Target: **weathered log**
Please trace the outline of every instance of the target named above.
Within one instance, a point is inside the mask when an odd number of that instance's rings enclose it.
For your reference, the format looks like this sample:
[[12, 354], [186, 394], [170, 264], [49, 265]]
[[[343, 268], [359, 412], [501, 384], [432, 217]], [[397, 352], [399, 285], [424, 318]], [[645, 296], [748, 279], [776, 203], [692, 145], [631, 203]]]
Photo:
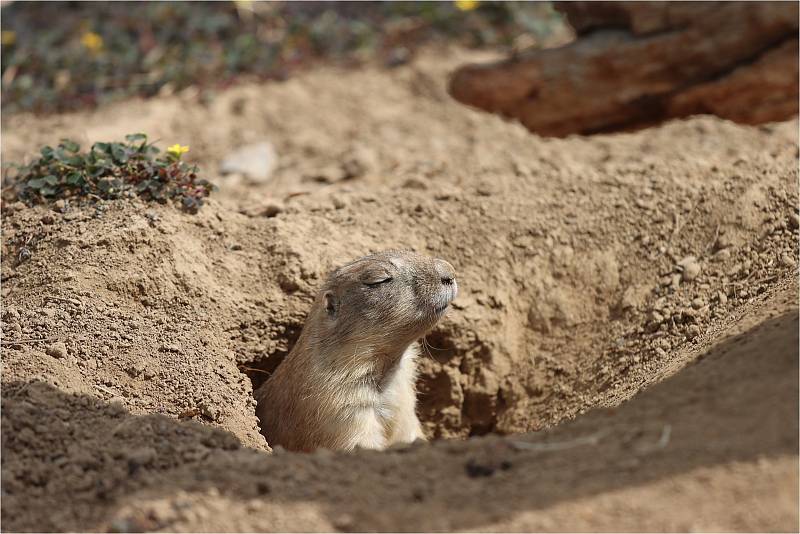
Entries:
[[565, 2], [556, 4], [576, 30], [577, 39], [564, 47], [537, 51], [494, 64], [464, 66], [455, 72], [450, 83], [450, 95], [463, 103], [519, 120], [532, 131], [544, 135], [561, 136], [573, 133], [587, 134], [644, 127], [670, 118], [708, 112], [730, 120], [752, 124], [789, 118], [798, 113], [798, 3], [790, 2]]

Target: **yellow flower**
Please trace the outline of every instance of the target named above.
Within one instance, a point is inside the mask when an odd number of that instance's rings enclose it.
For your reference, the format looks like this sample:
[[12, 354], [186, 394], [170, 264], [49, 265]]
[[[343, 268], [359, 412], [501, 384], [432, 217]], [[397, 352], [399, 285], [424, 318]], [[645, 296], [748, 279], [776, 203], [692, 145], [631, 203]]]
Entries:
[[171, 155], [177, 158], [180, 158], [182, 154], [186, 153], [190, 150], [189, 146], [183, 146], [179, 144], [175, 144], [167, 148], [167, 152]]
[[101, 36], [94, 32], [89, 31], [85, 33], [81, 36], [81, 41], [82, 45], [92, 52], [96, 52], [100, 50], [103, 46], [103, 40]]
[[480, 2], [476, 0], [457, 0], [453, 3], [455, 3], [456, 8], [462, 11], [470, 11], [475, 9], [479, 6]]
[[16, 40], [16, 33], [13, 31], [7, 31], [3, 30], [5, 31], [0, 32], [0, 43], [4, 46], [9, 46], [15, 44]]

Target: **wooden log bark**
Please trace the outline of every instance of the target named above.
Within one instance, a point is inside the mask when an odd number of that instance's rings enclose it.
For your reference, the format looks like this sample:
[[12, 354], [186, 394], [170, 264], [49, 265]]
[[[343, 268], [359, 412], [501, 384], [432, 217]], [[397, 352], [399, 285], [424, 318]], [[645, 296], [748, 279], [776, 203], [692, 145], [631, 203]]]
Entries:
[[532, 131], [543, 135], [562, 136], [574, 133], [586, 134], [640, 128], [671, 118], [709, 112], [730, 120], [749, 124], [786, 119], [798, 113], [798, 3], [792, 2], [565, 2], [556, 4], [576, 30], [577, 39], [564, 47], [534, 52], [494, 64], [461, 66], [450, 80], [450, 94], [462, 103], [519, 120]]

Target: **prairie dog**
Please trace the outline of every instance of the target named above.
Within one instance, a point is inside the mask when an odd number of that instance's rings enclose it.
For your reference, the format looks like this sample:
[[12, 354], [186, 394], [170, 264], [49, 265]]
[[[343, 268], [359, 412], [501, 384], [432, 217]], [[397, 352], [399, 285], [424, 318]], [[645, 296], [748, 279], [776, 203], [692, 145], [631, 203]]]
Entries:
[[320, 447], [350, 451], [355, 448], [383, 449], [393, 444], [425, 439], [416, 412], [416, 359], [418, 352], [417, 339], [425, 335], [444, 314], [458, 292], [454, 268], [448, 262], [405, 251], [387, 251], [360, 258], [334, 271], [318, 293], [296, 345], [270, 378], [258, 391], [258, 413], [263, 433], [270, 445], [280, 445], [288, 450], [310, 451]]

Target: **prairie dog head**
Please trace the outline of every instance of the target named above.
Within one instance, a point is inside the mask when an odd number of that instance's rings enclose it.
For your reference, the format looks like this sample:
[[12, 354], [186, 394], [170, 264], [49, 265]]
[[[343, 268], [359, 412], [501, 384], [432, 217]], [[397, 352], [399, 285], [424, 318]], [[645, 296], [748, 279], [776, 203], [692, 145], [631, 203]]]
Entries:
[[360, 258], [334, 271], [323, 286], [314, 305], [317, 342], [328, 346], [335, 345], [343, 348], [354, 346], [368, 347], [389, 353], [397, 349], [402, 350], [409, 344], [429, 331], [444, 314], [457, 293], [457, 285], [454, 268], [448, 262], [406, 251], [387, 251]]

